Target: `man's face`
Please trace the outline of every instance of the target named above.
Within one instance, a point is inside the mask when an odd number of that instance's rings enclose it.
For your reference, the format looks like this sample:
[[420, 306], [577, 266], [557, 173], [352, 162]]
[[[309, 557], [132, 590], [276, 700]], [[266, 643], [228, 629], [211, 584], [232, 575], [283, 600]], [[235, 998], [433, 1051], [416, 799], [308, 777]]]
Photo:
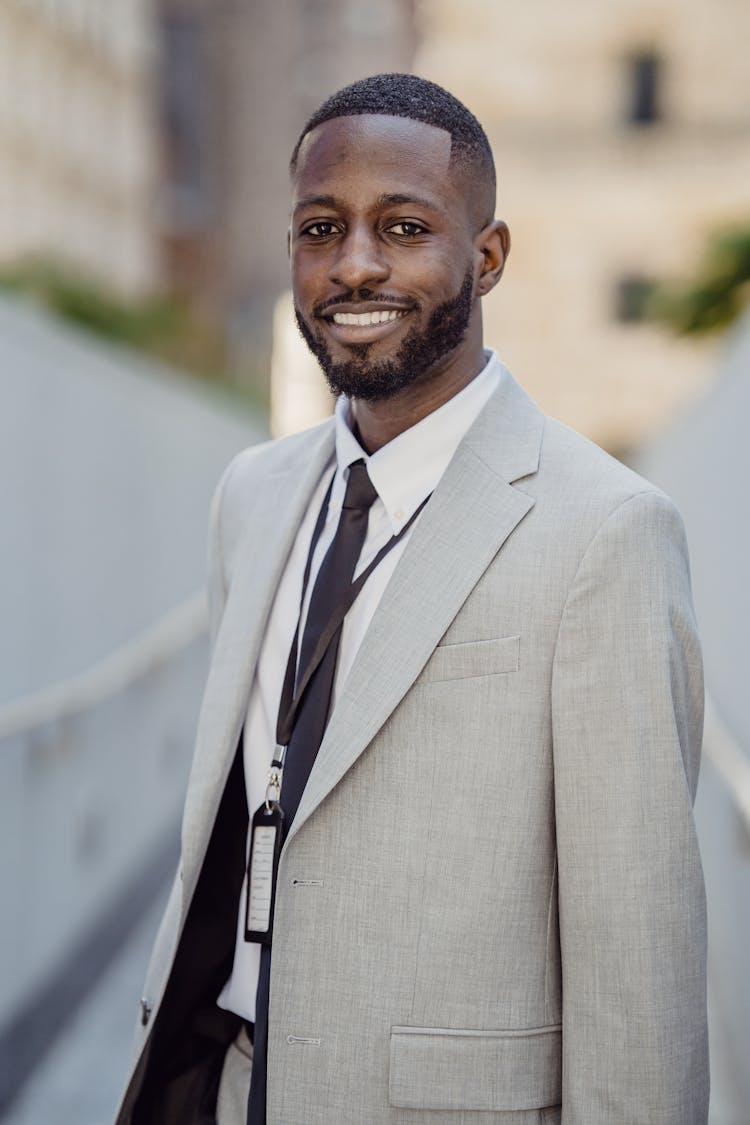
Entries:
[[333, 119], [316, 128], [303, 142], [295, 175], [290, 250], [295, 310], [299, 328], [335, 391], [372, 402], [389, 398], [412, 384], [435, 376], [461, 354], [477, 305], [472, 221], [460, 175], [450, 166], [451, 136], [441, 129], [397, 117], [366, 115]]

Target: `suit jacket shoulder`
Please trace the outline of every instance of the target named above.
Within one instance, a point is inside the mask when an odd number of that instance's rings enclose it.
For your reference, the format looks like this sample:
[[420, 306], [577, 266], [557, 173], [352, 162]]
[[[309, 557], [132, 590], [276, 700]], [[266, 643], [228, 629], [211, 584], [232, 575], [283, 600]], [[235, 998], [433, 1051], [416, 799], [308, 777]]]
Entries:
[[[322, 460], [333, 453], [333, 423], [330, 419], [308, 430], [244, 449], [233, 458], [221, 478], [214, 495], [210, 519], [208, 562], [210, 605], [212, 621], [216, 619], [218, 609], [225, 599], [239, 552], [248, 534], [252, 534], [254, 509], [268, 483], [287, 474], [291, 480], [318, 470]], [[284, 513], [279, 511], [279, 519], [284, 519]]]

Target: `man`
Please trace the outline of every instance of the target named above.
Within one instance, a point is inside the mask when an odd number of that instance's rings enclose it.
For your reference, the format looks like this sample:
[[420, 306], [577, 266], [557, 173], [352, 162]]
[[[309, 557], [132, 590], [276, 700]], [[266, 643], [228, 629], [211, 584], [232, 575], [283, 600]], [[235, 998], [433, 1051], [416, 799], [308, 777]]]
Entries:
[[[595, 447], [539, 411], [482, 341], [481, 298], [499, 282], [510, 246], [506, 225], [494, 218], [495, 172], [486, 136], [472, 115], [447, 92], [416, 77], [390, 74], [361, 81], [333, 96], [307, 123], [292, 160], [293, 207], [289, 243], [297, 323], [339, 397], [335, 418], [314, 430], [242, 453], [224, 475], [212, 512], [210, 601], [214, 648], [185, 811], [181, 868], [149, 968], [136, 1066], [118, 1118], [120, 1125], [219, 1121], [219, 1125], [315, 1125], [342, 1123], [699, 1125], [707, 1116], [704, 898], [692, 813], [702, 724], [702, 680], [682, 526], [668, 498]], [[266, 855], [247, 820], [271, 826]], [[245, 871], [248, 836], [257, 850]]]

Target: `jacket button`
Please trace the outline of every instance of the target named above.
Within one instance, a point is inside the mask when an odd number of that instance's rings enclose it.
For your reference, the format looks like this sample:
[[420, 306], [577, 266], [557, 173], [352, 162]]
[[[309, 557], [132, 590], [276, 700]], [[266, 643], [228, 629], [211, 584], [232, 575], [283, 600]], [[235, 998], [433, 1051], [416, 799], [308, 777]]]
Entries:
[[140, 999], [140, 1022], [143, 1027], [147, 1026], [152, 1012], [152, 1006], [146, 997]]

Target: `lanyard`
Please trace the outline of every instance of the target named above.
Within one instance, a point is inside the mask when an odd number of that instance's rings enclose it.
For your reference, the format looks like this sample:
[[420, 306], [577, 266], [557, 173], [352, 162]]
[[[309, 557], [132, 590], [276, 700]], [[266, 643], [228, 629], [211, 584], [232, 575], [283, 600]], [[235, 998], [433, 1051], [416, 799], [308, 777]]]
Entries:
[[304, 573], [298, 622], [291, 645], [283, 682], [276, 731], [276, 750], [269, 774], [266, 802], [278, 803], [281, 789], [281, 776], [285, 752], [291, 738], [297, 714], [304, 694], [329, 645], [342, 626], [346, 615], [373, 571], [410, 529], [430, 498], [430, 493], [419, 505], [399, 532], [391, 537], [357, 578], [342, 595], [322, 632], [305, 668], [296, 671], [300, 623], [315, 549], [323, 529], [335, 476], [335, 472], [322, 504], [312, 536]]
[[324, 526], [333, 485], [334, 473], [318, 515], [310, 545], [303, 578], [300, 612], [287, 663], [282, 689], [276, 733], [277, 744], [269, 772], [265, 799], [252, 818], [247, 873], [245, 940], [271, 946], [272, 938], [276, 888], [280, 855], [285, 834], [284, 813], [279, 803], [282, 785], [284, 758], [294, 727], [296, 716], [304, 694], [329, 645], [342, 626], [345, 617], [371, 573], [407, 532], [430, 498], [426, 497], [398, 534], [391, 537], [357, 579], [343, 592], [322, 632], [306, 666], [296, 674], [298, 642], [302, 612], [311, 570], [313, 555]]

